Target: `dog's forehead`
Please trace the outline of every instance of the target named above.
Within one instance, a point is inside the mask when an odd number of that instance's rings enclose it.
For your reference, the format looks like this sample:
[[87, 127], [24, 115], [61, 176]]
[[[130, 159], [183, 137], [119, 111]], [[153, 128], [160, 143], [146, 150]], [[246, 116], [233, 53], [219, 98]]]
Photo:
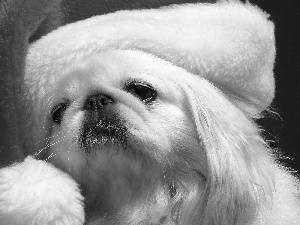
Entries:
[[181, 69], [176, 67], [170, 63], [143, 52], [131, 50], [116, 50], [112, 51], [108, 51], [101, 54], [90, 57], [78, 63], [72, 63], [66, 71], [66, 72], [57, 75], [58, 77], [56, 81], [59, 86], [67, 87], [70, 86], [77, 86], [81, 88], [87, 87], [87, 88], [103, 86], [109, 87], [122, 88], [128, 80], [141, 80], [153, 84], [157, 84], [169, 81], [174, 80], [177, 74], [182, 73]]
[[135, 80], [148, 83], [156, 89], [160, 91], [163, 96], [173, 95], [178, 91], [174, 84], [182, 80], [183, 77], [189, 76], [185, 70], [176, 66], [171, 63], [147, 53], [136, 50], [114, 50], [110, 49], [84, 58], [79, 56], [74, 60], [58, 70], [57, 68], [49, 69], [47, 74], [40, 75], [27, 73], [26, 78], [29, 84], [30, 93], [37, 93], [36, 95], [43, 99], [52, 99], [46, 101], [58, 102], [62, 99], [71, 99], [83, 98], [93, 92], [100, 92], [102, 91], [112, 93], [118, 92], [123, 90], [126, 83], [131, 80]]

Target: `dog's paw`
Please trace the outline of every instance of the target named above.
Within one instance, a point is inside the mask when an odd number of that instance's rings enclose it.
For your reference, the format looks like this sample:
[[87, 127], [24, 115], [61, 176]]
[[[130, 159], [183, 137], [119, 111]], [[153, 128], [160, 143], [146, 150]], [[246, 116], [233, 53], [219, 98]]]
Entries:
[[83, 198], [80, 193], [77, 183], [69, 176], [56, 168], [49, 163], [42, 161], [33, 159], [32, 157], [27, 157], [24, 162], [7, 167], [0, 170], [0, 224], [11, 225], [64, 225], [79, 225], [84, 223], [84, 217]]

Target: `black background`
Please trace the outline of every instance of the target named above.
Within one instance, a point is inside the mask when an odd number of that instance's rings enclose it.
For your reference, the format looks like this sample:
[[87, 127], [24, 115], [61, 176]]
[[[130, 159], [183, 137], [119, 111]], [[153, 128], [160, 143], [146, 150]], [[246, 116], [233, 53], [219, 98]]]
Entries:
[[271, 146], [280, 150], [289, 158], [283, 159], [284, 164], [296, 170], [300, 170], [300, 121], [299, 117], [300, 87], [300, 66], [300, 46], [299, 48], [300, 38], [300, 8], [296, 6], [296, 0], [275, 0], [271, 1], [257, 0], [253, 0], [249, 2], [257, 5], [266, 12], [270, 14], [270, 19], [275, 23], [275, 31], [277, 52], [275, 68], [274, 72], [276, 81], [276, 92], [275, 99], [272, 105], [272, 109], [276, 111], [279, 115], [275, 116], [268, 115], [269, 117], [258, 122], [270, 133], [265, 137], [274, 141]]

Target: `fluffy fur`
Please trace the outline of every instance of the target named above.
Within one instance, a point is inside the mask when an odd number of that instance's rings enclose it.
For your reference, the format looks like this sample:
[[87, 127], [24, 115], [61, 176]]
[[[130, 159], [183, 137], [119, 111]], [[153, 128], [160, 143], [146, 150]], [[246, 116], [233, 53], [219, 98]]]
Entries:
[[63, 27], [45, 37], [31, 46], [27, 59], [26, 70], [26, 81], [29, 99], [34, 107], [32, 133], [41, 151], [32, 153], [46, 159], [75, 179], [80, 186], [84, 197], [87, 224], [127, 224], [260, 225], [300, 224], [299, 211], [299, 187], [297, 179], [277, 163], [272, 151], [264, 141], [254, 120], [271, 102], [274, 96], [273, 68], [275, 53], [273, 25], [258, 8], [234, 1], [222, 1], [216, 4], [201, 4], [177, 6], [158, 10], [128, 11], [93, 18]]
[[69, 176], [48, 163], [38, 160], [36, 160], [31, 157], [27, 157], [23, 163], [14, 164], [9, 167], [0, 170], [0, 225], [43, 225], [49, 224], [79, 225], [84, 223], [84, 213], [82, 204], [83, 198], [80, 193], [77, 183]]

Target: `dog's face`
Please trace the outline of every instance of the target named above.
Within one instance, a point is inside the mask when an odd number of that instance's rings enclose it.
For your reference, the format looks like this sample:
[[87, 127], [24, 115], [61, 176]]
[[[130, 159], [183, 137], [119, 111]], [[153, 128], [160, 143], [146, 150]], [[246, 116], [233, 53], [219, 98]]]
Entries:
[[[119, 210], [125, 205], [131, 204], [141, 198], [145, 199], [152, 195], [162, 192], [166, 202], [176, 195], [176, 189], [179, 184], [174, 184], [180, 173], [188, 175], [195, 178], [199, 184], [204, 183], [203, 174], [207, 169], [204, 149], [201, 146], [193, 120], [183, 101], [184, 97], [176, 79], [183, 76], [191, 76], [181, 69], [147, 54], [134, 51], [109, 51], [101, 55], [72, 66], [56, 78], [51, 92], [51, 103], [47, 105], [49, 114], [50, 131], [47, 154], [53, 164], [70, 174], [81, 184], [85, 194], [87, 206], [97, 210], [98, 214], [108, 214]], [[198, 166], [193, 166], [192, 161], [197, 162]]]
[[239, 221], [246, 221], [255, 216], [258, 202], [264, 200], [264, 194], [256, 184], [269, 185], [271, 178], [267, 169], [263, 166], [268, 160], [267, 152], [255, 125], [247, 115], [247, 106], [234, 96], [224, 95], [220, 90], [205, 79], [189, 73], [185, 70], [154, 56], [135, 50], [110, 50], [93, 57], [76, 58], [57, 73], [34, 77], [27, 75], [28, 82], [32, 88], [30, 92], [35, 104], [36, 116], [36, 137], [42, 145], [39, 154], [46, 153], [45, 157], [57, 167], [70, 174], [81, 186], [85, 200], [85, 206], [88, 220], [100, 222], [130, 224], [144, 223], [149, 224], [196, 224], [200, 221], [204, 224], [209, 224], [211, 220], [220, 225], [222, 218], [218, 215], [226, 215], [227, 224], [233, 224]]

